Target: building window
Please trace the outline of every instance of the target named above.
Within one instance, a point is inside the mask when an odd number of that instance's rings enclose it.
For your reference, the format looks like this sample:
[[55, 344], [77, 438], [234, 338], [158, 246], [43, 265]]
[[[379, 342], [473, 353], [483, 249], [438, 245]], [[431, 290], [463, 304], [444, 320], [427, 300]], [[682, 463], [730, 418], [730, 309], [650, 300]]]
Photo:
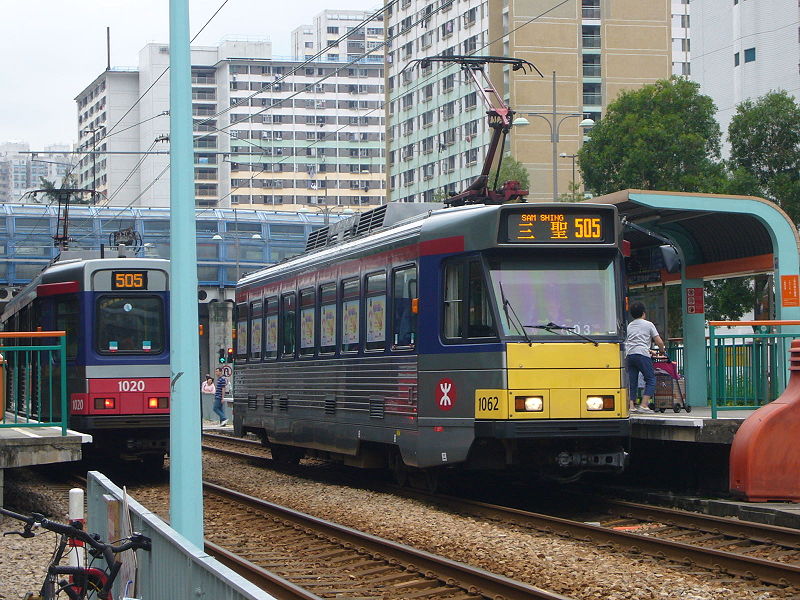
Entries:
[[754, 48], [749, 48], [744, 50], [744, 63], [753, 62], [756, 60], [756, 49]]
[[740, 53], [738, 52], [737, 51], [734, 55], [734, 64], [735, 66], [739, 66], [740, 62]]

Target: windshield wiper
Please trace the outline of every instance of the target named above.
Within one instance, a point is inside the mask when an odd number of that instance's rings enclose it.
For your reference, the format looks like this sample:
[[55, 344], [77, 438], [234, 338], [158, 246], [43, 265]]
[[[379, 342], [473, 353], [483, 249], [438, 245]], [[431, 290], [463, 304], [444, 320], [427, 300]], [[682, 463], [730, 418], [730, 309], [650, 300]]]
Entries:
[[596, 340], [580, 333], [569, 327], [558, 325], [550, 321], [549, 323], [541, 325], [524, 325], [525, 328], [542, 329], [552, 333], [556, 330], [565, 331], [577, 336], [594, 344], [594, 346], [598, 346], [599, 344]]
[[525, 326], [521, 322], [509, 300], [506, 298], [503, 287], [502, 282], [498, 281], [499, 286], [501, 293], [501, 298], [505, 314], [508, 321], [513, 324], [509, 310], [510, 309], [511, 313], [516, 321], [515, 328], [520, 330], [530, 347], [533, 344], [531, 339], [525, 330]]

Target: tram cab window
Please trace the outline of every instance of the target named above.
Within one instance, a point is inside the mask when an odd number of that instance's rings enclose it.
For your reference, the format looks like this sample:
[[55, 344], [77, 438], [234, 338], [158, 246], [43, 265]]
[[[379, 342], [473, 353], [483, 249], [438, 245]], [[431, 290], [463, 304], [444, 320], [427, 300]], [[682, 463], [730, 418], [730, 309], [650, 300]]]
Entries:
[[164, 351], [164, 307], [162, 299], [156, 296], [135, 295], [125, 296], [102, 295], [97, 300], [95, 310], [95, 331], [96, 351], [101, 354], [155, 354]]
[[248, 305], [245, 303], [236, 304], [237, 315], [236, 338], [236, 355], [244, 359], [247, 357], [248, 347]]
[[305, 289], [300, 291], [300, 346], [299, 351], [302, 356], [314, 356], [316, 337], [315, 332], [316, 315], [315, 296], [313, 289]]
[[359, 348], [360, 332], [360, 305], [359, 280], [356, 278], [342, 281], [341, 287], [342, 291], [342, 309], [341, 313], [342, 325], [342, 333], [341, 350], [344, 352], [357, 352]]
[[278, 345], [278, 303], [277, 297], [270, 297], [265, 300], [264, 337], [264, 359], [274, 359], [277, 357]]
[[336, 346], [336, 326], [337, 322], [336, 315], [336, 283], [322, 284], [319, 289], [320, 307], [320, 354], [331, 354], [335, 352]]
[[281, 337], [281, 357], [288, 357], [294, 356], [296, 347], [296, 338], [297, 334], [296, 327], [297, 312], [296, 305], [296, 294], [293, 292], [282, 295], [281, 304], [282, 304], [280, 333]]
[[78, 299], [73, 296], [64, 296], [62, 297], [57, 297], [55, 304], [55, 324], [56, 330], [66, 331], [66, 352], [68, 360], [76, 357], [77, 351], [79, 314]]
[[381, 350], [385, 348], [386, 336], [386, 304], [387, 299], [386, 286], [387, 280], [385, 272], [366, 275], [365, 322], [366, 350]]
[[249, 355], [251, 359], [257, 360], [261, 357], [262, 349], [262, 331], [263, 309], [263, 302], [260, 300], [251, 303], [249, 315], [250, 325], [250, 348]]
[[446, 264], [444, 272], [443, 325], [443, 337], [450, 341], [486, 341], [486, 338], [497, 338], [497, 331], [490, 298], [482, 264], [478, 259], [466, 261], [462, 259]]
[[393, 349], [413, 348], [416, 340], [416, 314], [413, 310], [412, 303], [417, 297], [417, 270], [415, 266], [396, 269], [393, 273], [393, 304], [392, 315]]

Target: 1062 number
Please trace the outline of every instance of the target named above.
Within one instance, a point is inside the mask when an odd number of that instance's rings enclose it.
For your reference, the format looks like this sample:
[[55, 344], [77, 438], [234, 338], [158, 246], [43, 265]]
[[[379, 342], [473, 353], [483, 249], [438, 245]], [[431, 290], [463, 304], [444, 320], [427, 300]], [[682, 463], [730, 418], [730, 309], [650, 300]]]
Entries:
[[499, 398], [496, 396], [487, 396], [483, 397], [479, 397], [477, 400], [478, 408], [479, 411], [496, 411], [500, 410], [499, 402]]

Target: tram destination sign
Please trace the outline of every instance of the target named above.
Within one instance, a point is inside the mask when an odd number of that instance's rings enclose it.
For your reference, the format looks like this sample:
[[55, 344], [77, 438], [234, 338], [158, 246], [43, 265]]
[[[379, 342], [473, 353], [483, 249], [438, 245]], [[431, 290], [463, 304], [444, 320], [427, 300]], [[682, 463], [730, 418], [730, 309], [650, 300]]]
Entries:
[[500, 242], [540, 244], [577, 243], [607, 243], [613, 241], [614, 229], [610, 212], [602, 211], [593, 212], [583, 211], [555, 210], [550, 207], [532, 208], [505, 213], [501, 227]]
[[112, 271], [111, 276], [111, 290], [147, 290], [148, 283], [147, 278], [147, 271], [140, 271], [127, 270], [123, 271]]

